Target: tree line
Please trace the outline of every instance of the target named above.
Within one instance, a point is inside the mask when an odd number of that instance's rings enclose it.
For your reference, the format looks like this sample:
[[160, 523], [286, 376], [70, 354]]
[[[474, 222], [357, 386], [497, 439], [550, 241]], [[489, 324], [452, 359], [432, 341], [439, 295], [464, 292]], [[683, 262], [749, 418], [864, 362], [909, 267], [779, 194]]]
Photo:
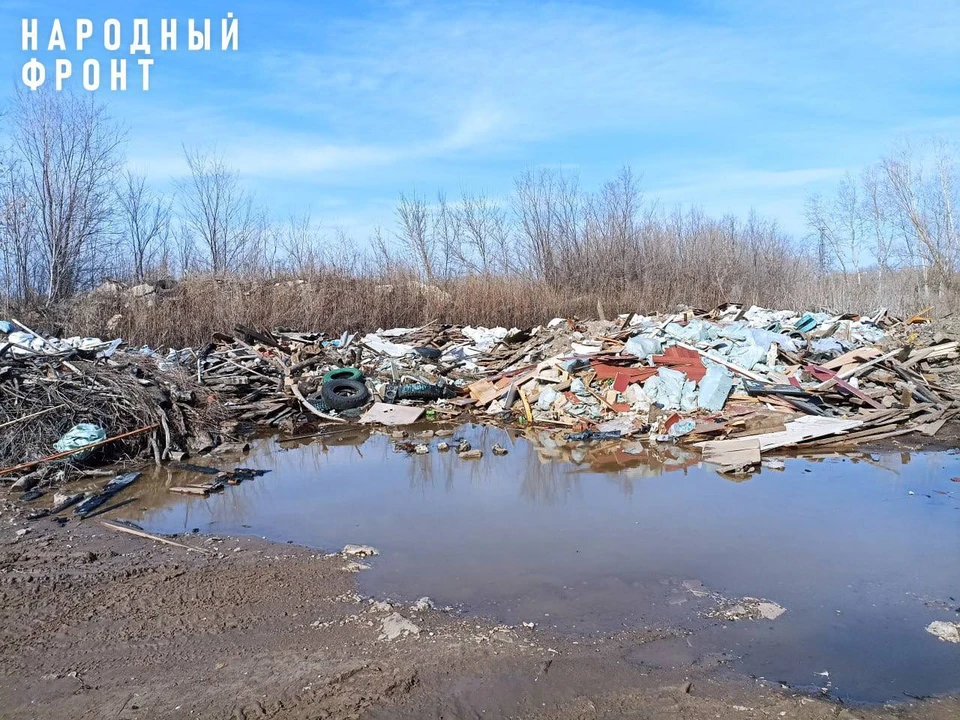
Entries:
[[518, 278], [573, 296], [630, 292], [651, 308], [682, 302], [721, 300], [866, 311], [882, 306], [903, 311], [929, 305], [945, 308], [956, 305], [960, 239], [954, 215], [960, 178], [954, 148], [943, 142], [903, 147], [856, 175], [847, 175], [832, 193], [811, 195], [805, 208], [809, 234], [793, 239], [772, 220], [757, 215], [713, 217], [696, 208], [665, 208], [643, 193], [640, 176], [627, 167], [595, 191], [583, 188], [575, 176], [551, 168], [522, 172], [506, 197], [463, 191], [456, 197], [401, 192], [393, 215], [368, 238], [357, 239], [315, 221], [308, 212], [278, 221], [259, 203], [224, 157], [211, 149], [183, 147], [187, 171], [165, 194], [125, 163], [126, 131], [95, 96], [40, 91], [18, 93], [5, 114], [7, 141], [0, 159], [0, 257], [4, 304], [51, 308], [112, 278], [133, 283], [171, 276], [209, 275], [254, 278], [345, 276], [382, 279], [400, 274], [441, 286], [470, 277]]

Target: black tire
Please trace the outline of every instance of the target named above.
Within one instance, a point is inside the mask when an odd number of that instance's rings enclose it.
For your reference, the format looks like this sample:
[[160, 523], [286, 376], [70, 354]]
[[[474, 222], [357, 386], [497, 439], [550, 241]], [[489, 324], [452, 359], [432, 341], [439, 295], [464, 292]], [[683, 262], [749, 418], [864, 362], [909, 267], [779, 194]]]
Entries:
[[348, 410], [360, 407], [366, 403], [370, 397], [369, 390], [363, 382], [356, 380], [332, 380], [323, 384], [321, 398], [326, 405], [333, 410]]

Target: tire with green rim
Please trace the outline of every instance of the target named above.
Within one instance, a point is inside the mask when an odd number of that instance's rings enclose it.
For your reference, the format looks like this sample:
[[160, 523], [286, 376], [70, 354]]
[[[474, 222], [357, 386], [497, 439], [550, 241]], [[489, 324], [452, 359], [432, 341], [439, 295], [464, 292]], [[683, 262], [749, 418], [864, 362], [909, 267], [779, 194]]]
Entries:
[[322, 382], [325, 384], [330, 381], [335, 380], [353, 380], [358, 381], [362, 379], [363, 375], [362, 371], [356, 368], [334, 368], [323, 375]]

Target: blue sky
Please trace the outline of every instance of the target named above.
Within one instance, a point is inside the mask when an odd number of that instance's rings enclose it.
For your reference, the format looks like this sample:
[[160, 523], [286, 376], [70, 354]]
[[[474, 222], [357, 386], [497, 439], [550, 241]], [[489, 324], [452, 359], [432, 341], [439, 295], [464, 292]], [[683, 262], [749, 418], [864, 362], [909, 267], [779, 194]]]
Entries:
[[[9, 97], [30, 54], [20, 50], [20, 18], [39, 17], [41, 44], [55, 16], [64, 23], [70, 44], [76, 17], [122, 20], [125, 58], [134, 16], [150, 19], [154, 60], [151, 91], [99, 92], [129, 129], [128, 158], [160, 187], [184, 170], [180, 145], [216, 145], [278, 217], [309, 207], [316, 218], [363, 235], [378, 223], [391, 224], [393, 206], [400, 191], [483, 190], [496, 197], [508, 194], [515, 176], [529, 167], [558, 166], [579, 173], [583, 185], [594, 186], [628, 163], [642, 174], [645, 191], [666, 205], [697, 204], [712, 213], [757, 211], [778, 218], [790, 232], [803, 233], [803, 202], [811, 191], [829, 188], [846, 172], [875, 161], [901, 137], [960, 139], [960, 3], [955, 0], [728, 0], [576, 3], [304, 2], [22, 2], [0, 2], [0, 60], [8, 75], [3, 94]], [[217, 40], [220, 20], [231, 10], [240, 21], [240, 49], [236, 52], [159, 52], [159, 18], [212, 18]], [[104, 56], [99, 26], [93, 39]], [[39, 52], [41, 60], [64, 54]]]

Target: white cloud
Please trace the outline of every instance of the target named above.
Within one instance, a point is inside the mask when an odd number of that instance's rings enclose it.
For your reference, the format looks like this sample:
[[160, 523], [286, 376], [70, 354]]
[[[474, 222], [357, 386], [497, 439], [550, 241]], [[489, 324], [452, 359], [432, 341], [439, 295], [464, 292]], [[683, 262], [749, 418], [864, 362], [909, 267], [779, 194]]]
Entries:
[[[412, 184], [456, 193], [461, 186], [481, 183], [494, 194], [508, 192], [515, 173], [536, 165], [577, 166], [586, 186], [631, 162], [665, 201], [703, 204], [714, 212], [754, 206], [765, 212], [786, 212], [792, 229], [799, 227], [805, 194], [881, 155], [900, 132], [926, 128], [960, 138], [956, 106], [948, 100], [960, 81], [960, 4], [953, 0], [814, 0], [802, 4], [748, 0], [700, 3], [697, 14], [668, 8], [659, 13], [624, 4], [593, 6], [586, 3], [393, 3], [373, 13], [341, 13], [333, 21], [325, 10], [296, 11], [297, 20], [270, 52], [243, 51], [246, 84], [232, 92], [213, 82], [216, 92], [177, 92], [175, 101], [146, 95], [118, 99], [131, 123], [132, 161], [164, 177], [184, 172], [179, 144], [214, 145], [272, 201], [284, 179], [293, 182], [304, 206], [315, 192], [348, 188], [367, 197], [349, 200], [359, 216]], [[171, 55], [163, 72], [175, 73]]]

